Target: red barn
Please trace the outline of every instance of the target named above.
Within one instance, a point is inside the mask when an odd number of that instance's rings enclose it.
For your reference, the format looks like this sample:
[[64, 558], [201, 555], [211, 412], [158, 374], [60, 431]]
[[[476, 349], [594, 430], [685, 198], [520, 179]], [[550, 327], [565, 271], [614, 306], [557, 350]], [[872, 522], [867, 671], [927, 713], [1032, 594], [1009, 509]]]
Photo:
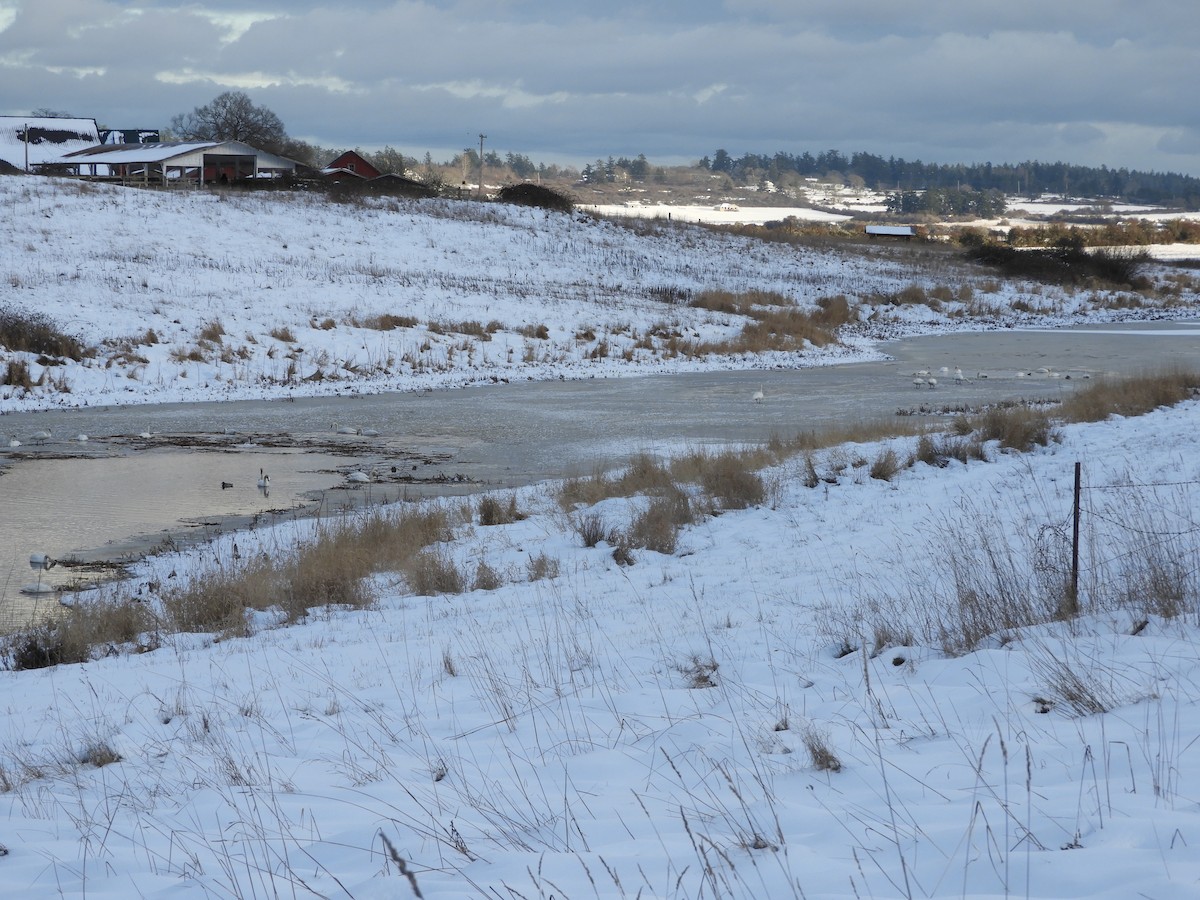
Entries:
[[370, 179], [379, 177], [382, 173], [354, 151], [347, 151], [322, 168], [321, 172], [325, 177], [337, 180], [349, 177], [353, 178]]

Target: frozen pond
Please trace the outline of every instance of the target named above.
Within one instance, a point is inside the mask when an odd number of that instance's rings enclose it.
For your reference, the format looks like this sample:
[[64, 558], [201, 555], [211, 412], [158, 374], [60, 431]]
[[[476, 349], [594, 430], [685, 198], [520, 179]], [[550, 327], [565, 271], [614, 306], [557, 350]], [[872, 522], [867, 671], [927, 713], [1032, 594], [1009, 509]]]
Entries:
[[[1006, 331], [917, 338], [884, 346], [892, 361], [810, 369], [733, 372], [491, 386], [463, 390], [353, 397], [124, 407], [10, 415], [0, 418], [0, 433], [16, 435], [23, 447], [0, 450], [0, 509], [0, 628], [27, 617], [34, 607], [18, 590], [38, 578], [27, 563], [32, 552], [44, 552], [55, 558], [118, 559], [159, 542], [287, 515], [318, 503], [334, 504], [515, 486], [589, 471], [639, 450], [666, 452], [688, 446], [754, 442], [838, 423], [894, 416], [897, 412], [975, 406], [1007, 398], [1058, 398], [1088, 377], [1155, 370], [1171, 364], [1200, 369], [1200, 323], [1141, 323], [1050, 331]], [[41, 577], [51, 585], [79, 577], [79, 572], [55, 568]], [[936, 389], [914, 387], [913, 372], [928, 369], [938, 381]], [[370, 485], [349, 486], [344, 475], [353, 469], [371, 473]], [[269, 497], [256, 487], [260, 467], [272, 476]], [[37, 447], [28, 438], [39, 430], [50, 430], [52, 438]], [[967, 376], [961, 385], [946, 374], [957, 367]], [[340, 435], [333, 426], [365, 432]], [[749, 402], [761, 387], [764, 403]]]

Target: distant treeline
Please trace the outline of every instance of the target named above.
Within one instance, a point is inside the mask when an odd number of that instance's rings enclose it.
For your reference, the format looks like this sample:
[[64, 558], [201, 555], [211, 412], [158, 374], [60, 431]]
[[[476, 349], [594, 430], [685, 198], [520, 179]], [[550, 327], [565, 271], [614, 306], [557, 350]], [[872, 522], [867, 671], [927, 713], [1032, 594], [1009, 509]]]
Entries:
[[777, 182], [785, 180], [785, 176], [824, 177], [835, 174], [848, 181], [860, 178], [865, 186], [885, 192], [903, 192], [935, 189], [983, 192], [999, 191], [1009, 195], [1035, 195], [1046, 193], [1144, 203], [1172, 205], [1193, 209], [1200, 208], [1200, 178], [1172, 173], [1165, 173], [1031, 161], [1015, 164], [935, 164], [859, 152], [848, 157], [835, 149], [814, 155], [808, 152], [798, 155], [781, 152], [772, 155], [746, 154], [736, 159], [721, 148], [711, 157], [700, 159], [699, 167], [729, 174], [736, 182], [751, 182], [765, 179]]

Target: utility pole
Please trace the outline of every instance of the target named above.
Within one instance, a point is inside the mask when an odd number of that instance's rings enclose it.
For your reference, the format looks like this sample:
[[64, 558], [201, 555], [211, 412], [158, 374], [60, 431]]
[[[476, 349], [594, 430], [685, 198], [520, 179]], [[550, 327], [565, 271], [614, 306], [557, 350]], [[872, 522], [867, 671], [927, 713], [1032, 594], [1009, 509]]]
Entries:
[[479, 161], [479, 199], [484, 199], [484, 189], [483, 185], [484, 177], [484, 142], [486, 135], [480, 132], [479, 137], [480, 140]]

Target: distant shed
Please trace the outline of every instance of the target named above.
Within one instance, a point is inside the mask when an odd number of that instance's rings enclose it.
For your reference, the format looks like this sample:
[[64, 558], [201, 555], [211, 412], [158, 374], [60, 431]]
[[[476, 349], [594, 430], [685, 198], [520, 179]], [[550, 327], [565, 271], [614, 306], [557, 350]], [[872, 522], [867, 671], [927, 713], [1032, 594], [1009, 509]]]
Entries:
[[867, 236], [872, 238], [879, 237], [901, 237], [909, 240], [917, 235], [915, 226], [909, 225], [866, 225], [865, 232]]

